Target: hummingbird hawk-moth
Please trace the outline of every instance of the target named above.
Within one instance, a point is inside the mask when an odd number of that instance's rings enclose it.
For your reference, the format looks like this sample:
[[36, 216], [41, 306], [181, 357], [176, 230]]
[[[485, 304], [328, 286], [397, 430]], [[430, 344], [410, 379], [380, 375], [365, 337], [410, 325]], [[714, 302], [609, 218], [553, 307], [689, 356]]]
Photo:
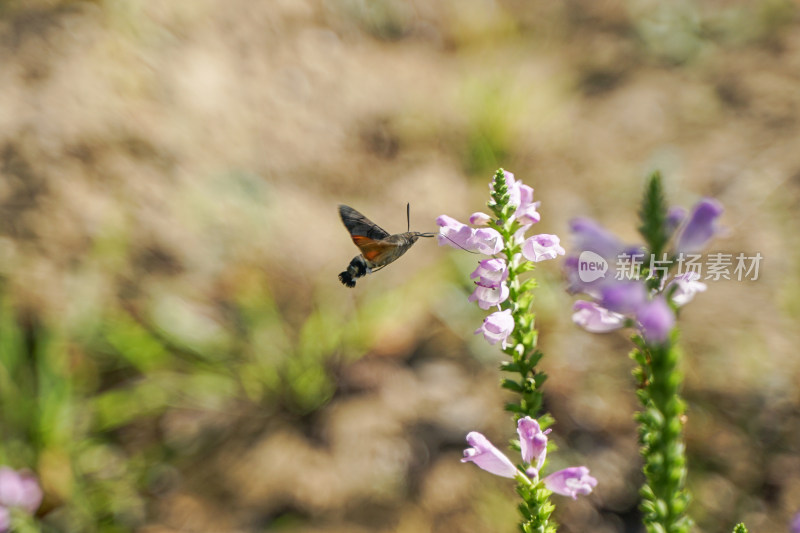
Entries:
[[[341, 282], [348, 287], [353, 288], [356, 283], [355, 279], [376, 271], [390, 264], [401, 256], [421, 237], [434, 237], [434, 233], [407, 232], [391, 235], [356, 210], [346, 205], [339, 205], [339, 214], [353, 241], [360, 250], [361, 254], [353, 258], [345, 271], [341, 272], [338, 277]], [[411, 207], [407, 205], [407, 216]]]

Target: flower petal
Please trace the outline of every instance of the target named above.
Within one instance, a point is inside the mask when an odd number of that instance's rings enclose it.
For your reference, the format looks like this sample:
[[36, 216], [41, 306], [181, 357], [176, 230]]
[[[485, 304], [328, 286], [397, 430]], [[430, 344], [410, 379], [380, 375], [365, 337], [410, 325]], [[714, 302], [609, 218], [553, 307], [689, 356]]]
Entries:
[[591, 493], [593, 487], [597, 485], [597, 480], [589, 475], [589, 469], [583, 465], [578, 467], [572, 467], [558, 471], [544, 478], [544, 483], [547, 488], [555, 493], [562, 495], [569, 496], [576, 500], [578, 494], [585, 495]]
[[662, 343], [666, 341], [670, 332], [675, 324], [675, 315], [662, 295], [647, 303], [638, 310], [636, 314], [636, 318], [641, 327], [644, 338], [649, 343]]
[[531, 237], [525, 241], [522, 248], [522, 252], [526, 259], [536, 262], [552, 259], [565, 254], [565, 250], [560, 244], [559, 236], [547, 234], [540, 234]]
[[625, 317], [621, 314], [610, 311], [593, 302], [578, 300], [574, 303], [573, 310], [574, 312], [572, 316], [573, 322], [588, 331], [594, 333], [604, 333], [622, 328], [625, 322]]
[[513, 332], [515, 325], [513, 316], [510, 309], [494, 312], [486, 317], [481, 327], [476, 330], [474, 334], [482, 333], [487, 341], [493, 345], [500, 341], [504, 344], [509, 335]]
[[510, 478], [514, 478], [518, 471], [512, 462], [501, 452], [483, 435], [477, 432], [471, 432], [467, 435], [466, 440], [471, 447], [465, 450], [461, 462], [472, 462], [482, 469], [499, 476]]
[[709, 198], [705, 198], [698, 203], [694, 208], [686, 224], [679, 235], [676, 248], [678, 253], [696, 252], [702, 250], [715, 235], [720, 231], [716, 223], [717, 220], [724, 210], [723, 206], [716, 200]]
[[547, 434], [551, 430], [542, 431], [537, 421], [528, 416], [519, 419], [517, 431], [520, 439], [520, 447], [523, 461], [531, 464], [536, 463], [535, 468], [537, 473], [544, 464], [546, 456], [547, 438]]

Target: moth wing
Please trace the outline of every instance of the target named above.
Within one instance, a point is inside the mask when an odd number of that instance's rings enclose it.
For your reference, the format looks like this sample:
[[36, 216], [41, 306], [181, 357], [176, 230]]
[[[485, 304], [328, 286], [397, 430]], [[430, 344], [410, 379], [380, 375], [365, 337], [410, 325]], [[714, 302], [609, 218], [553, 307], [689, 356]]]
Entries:
[[339, 214], [345, 226], [353, 238], [354, 242], [361, 248], [363, 247], [354, 239], [358, 236], [365, 237], [373, 241], [378, 241], [387, 238], [390, 234], [356, 210], [346, 205], [339, 205]]
[[353, 240], [360, 250], [364, 258], [375, 264], [380, 264], [389, 259], [387, 263], [391, 261], [398, 245], [394, 243], [381, 240], [377, 240], [361, 235], [352, 235]]

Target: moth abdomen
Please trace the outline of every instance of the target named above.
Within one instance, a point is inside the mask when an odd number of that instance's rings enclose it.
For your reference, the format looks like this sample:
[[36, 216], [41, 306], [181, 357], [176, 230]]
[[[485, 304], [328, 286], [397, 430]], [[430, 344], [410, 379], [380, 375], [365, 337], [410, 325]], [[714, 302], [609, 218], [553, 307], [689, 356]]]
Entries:
[[360, 255], [353, 258], [348, 266], [346, 271], [341, 272], [338, 277], [341, 282], [347, 287], [352, 288], [356, 285], [355, 279], [366, 275], [370, 270], [363, 256]]

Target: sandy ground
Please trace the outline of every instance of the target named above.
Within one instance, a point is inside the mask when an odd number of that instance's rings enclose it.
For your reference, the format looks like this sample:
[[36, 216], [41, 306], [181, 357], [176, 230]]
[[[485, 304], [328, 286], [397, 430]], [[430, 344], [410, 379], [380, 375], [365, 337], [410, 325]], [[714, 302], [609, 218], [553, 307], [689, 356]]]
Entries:
[[[459, 461], [466, 431], [478, 429], [500, 442], [512, 435], [498, 383], [499, 353], [471, 335], [483, 316], [465, 302], [473, 258], [420, 241], [401, 261], [348, 291], [335, 280], [355, 252], [337, 217], [336, 204], [349, 203], [390, 231], [405, 231], [405, 202], [412, 202], [411, 228], [429, 232], [442, 212], [462, 219], [482, 208], [491, 171], [501, 165], [535, 188], [542, 214], [541, 231], [567, 237], [567, 221], [578, 214], [592, 216], [633, 242], [636, 205], [647, 172], [662, 170], [671, 202], [688, 207], [703, 195], [722, 201], [728, 235], [715, 243], [715, 251], [764, 255], [759, 280], [715, 282], [681, 314], [689, 417], [686, 428], [694, 515], [700, 532], [724, 532], [743, 519], [753, 532], [784, 531], [790, 515], [800, 509], [800, 362], [798, 358], [800, 157], [800, 24], [796, 3], [776, 1], [652, 4], [648, 2], [326, 1], [198, 2], [10, 2], [0, 5], [0, 269], [10, 301], [64, 334], [78, 369], [92, 368], [84, 396], [155, 382], [153, 390], [170, 389], [150, 367], [132, 372], [96, 359], [81, 335], [96, 317], [126, 315], [184, 346], [166, 345], [172, 372], [221, 360], [237, 377], [229, 394], [201, 381], [135, 419], [80, 438], [97, 441], [132, 474], [98, 530], [177, 531], [463, 532], [515, 530], [514, 488]], [[556, 418], [554, 466], [586, 463], [601, 483], [593, 495], [576, 501], [556, 500], [563, 532], [641, 532], [636, 509], [640, 467], [632, 414], [636, 407], [626, 335], [592, 336], [573, 327], [558, 265], [542, 265], [536, 307], [548, 381], [546, 405]], [[39, 459], [48, 497], [40, 516], [57, 528], [66, 528], [73, 495], [49, 462]], [[250, 330], [242, 308], [257, 309], [264, 320]]]

